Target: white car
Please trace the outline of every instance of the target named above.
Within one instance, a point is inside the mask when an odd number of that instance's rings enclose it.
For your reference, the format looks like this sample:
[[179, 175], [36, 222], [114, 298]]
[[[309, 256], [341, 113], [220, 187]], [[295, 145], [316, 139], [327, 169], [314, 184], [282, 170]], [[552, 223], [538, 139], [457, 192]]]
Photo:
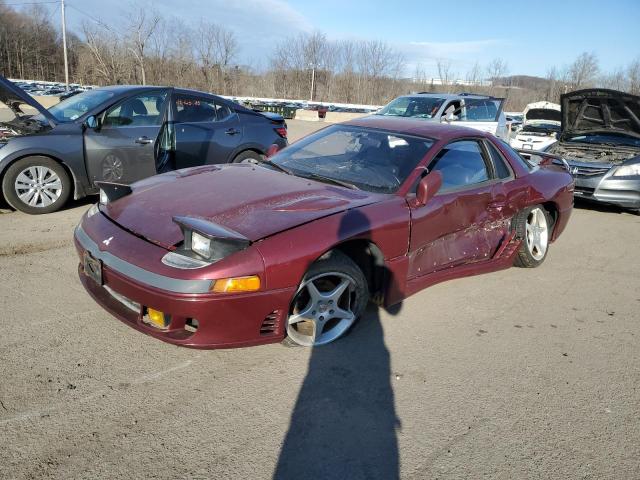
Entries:
[[430, 121], [447, 123], [464, 126], [491, 133], [501, 139], [508, 141], [508, 131], [506, 117], [502, 109], [503, 107], [504, 99], [481, 95], [463, 93], [455, 94], [421, 92], [413, 94], [401, 96], [395, 99], [378, 111], [375, 115], [387, 116], [410, 117]]
[[521, 128], [517, 133], [510, 141], [510, 145], [516, 149], [542, 151], [556, 142], [561, 126], [561, 112], [560, 105], [550, 102], [542, 101], [533, 103], [527, 105], [523, 113], [523, 124]]

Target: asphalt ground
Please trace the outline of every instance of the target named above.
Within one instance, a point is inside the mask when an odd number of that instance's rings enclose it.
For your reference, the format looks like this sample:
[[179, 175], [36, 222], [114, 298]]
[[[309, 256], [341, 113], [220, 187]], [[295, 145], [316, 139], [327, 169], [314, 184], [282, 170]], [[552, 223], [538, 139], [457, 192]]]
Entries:
[[[371, 308], [348, 336], [331, 345], [313, 350], [273, 345], [243, 349], [198, 351], [169, 345], [134, 331], [106, 313], [84, 292], [77, 277], [77, 258], [71, 241], [73, 228], [94, 199], [72, 203], [66, 210], [44, 216], [29, 216], [4, 210], [0, 220], [0, 478], [121, 479], [141, 478], [264, 479], [428, 479], [432, 478], [563, 479], [636, 479], [640, 477], [640, 254], [640, 217], [616, 209], [578, 205], [564, 235], [552, 247], [541, 268], [509, 270], [440, 284], [414, 295], [392, 312]], [[323, 124], [289, 121], [293, 140]]]

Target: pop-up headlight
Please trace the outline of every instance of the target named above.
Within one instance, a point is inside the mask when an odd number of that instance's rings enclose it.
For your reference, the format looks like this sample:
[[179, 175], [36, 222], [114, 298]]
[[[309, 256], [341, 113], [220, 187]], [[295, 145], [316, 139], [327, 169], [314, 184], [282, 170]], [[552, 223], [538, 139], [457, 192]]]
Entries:
[[173, 217], [174, 222], [179, 225], [182, 230], [184, 239], [182, 243], [176, 250], [165, 255], [162, 260], [165, 264], [176, 268], [187, 269], [200, 268], [214, 263], [234, 253], [246, 249], [250, 244], [250, 240], [236, 232], [206, 220], [188, 217]]
[[132, 193], [132, 189], [129, 185], [121, 184], [110, 182], [95, 182], [95, 185], [99, 187], [100, 191], [99, 195], [99, 203], [103, 205], [107, 204]]

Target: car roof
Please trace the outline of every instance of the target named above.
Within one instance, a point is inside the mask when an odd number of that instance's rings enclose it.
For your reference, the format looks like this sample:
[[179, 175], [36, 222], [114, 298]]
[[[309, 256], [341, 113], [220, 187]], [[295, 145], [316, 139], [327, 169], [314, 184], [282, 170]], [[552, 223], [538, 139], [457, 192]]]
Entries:
[[491, 135], [479, 130], [467, 127], [427, 121], [421, 119], [396, 117], [386, 117], [378, 115], [372, 115], [355, 119], [342, 123], [344, 125], [385, 130], [405, 134], [418, 136], [428, 138], [435, 140], [451, 140], [463, 137], [488, 137]]
[[475, 94], [467, 93], [445, 93], [423, 92], [418, 92], [410, 94], [404, 95], [398, 98], [405, 97], [430, 97], [449, 100], [458, 99], [468, 98], [475, 99], [499, 99], [488, 95]]

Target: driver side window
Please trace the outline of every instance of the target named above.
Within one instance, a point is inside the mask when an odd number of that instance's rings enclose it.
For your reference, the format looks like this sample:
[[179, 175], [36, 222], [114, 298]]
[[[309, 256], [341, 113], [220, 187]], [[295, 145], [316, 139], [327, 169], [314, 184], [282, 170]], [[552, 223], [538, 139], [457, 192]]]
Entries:
[[486, 164], [484, 160], [480, 146], [475, 140], [462, 140], [450, 144], [443, 148], [429, 166], [429, 171], [440, 171], [443, 178], [442, 191], [463, 188], [484, 182], [490, 179]]
[[129, 126], [153, 126], [161, 124], [164, 110], [164, 106], [167, 94], [164, 92], [155, 92], [151, 93], [145, 93], [128, 98], [106, 112], [103, 123], [104, 126], [118, 127]]

